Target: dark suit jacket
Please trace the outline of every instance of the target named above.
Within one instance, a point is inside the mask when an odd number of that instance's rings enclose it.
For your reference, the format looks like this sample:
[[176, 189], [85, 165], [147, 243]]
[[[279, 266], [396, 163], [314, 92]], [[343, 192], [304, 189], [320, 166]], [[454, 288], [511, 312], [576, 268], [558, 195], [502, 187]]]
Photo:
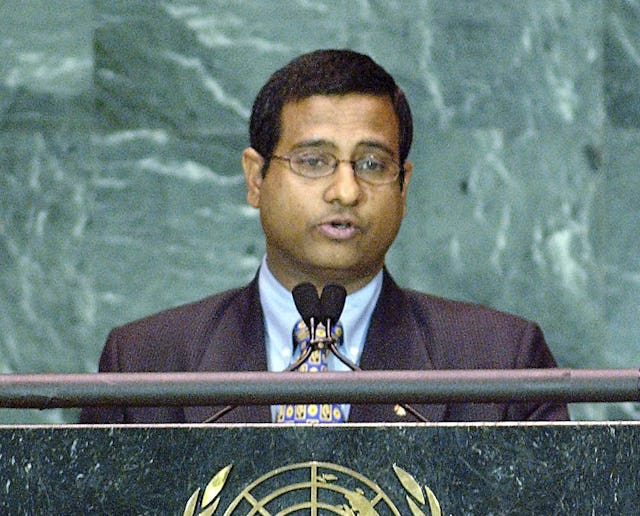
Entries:
[[[385, 269], [381, 295], [372, 316], [360, 364], [363, 370], [500, 369], [556, 367], [539, 327], [520, 318], [473, 304], [451, 301], [408, 290], [400, 289]], [[171, 309], [115, 329], [110, 333], [100, 360], [99, 371], [104, 372], [263, 371], [267, 370], [263, 317], [256, 278], [248, 286], [224, 292], [194, 303]], [[448, 405], [414, 405], [430, 421], [508, 421], [569, 419], [565, 404], [537, 403], [511, 403], [481, 404], [465, 403]], [[127, 407], [83, 409], [80, 420], [84, 423], [163, 423], [203, 422], [221, 407]], [[349, 422], [413, 421], [411, 416], [401, 418], [395, 414], [392, 405], [352, 405]], [[247, 406], [234, 409], [217, 422], [271, 422], [268, 406]]]

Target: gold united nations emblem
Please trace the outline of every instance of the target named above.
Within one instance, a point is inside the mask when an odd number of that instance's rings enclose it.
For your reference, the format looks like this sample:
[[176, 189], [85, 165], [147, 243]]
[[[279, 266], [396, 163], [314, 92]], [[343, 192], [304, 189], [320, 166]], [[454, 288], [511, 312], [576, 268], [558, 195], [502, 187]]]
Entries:
[[[336, 464], [314, 461], [289, 465], [272, 470], [251, 482], [240, 492], [226, 508], [219, 507], [221, 494], [231, 473], [232, 465], [227, 466], [215, 474], [203, 491], [199, 487], [189, 498], [184, 511], [184, 516], [212, 516], [220, 509], [223, 516], [258, 515], [264, 516], [301, 514], [317, 515], [334, 514], [346, 516], [369, 516], [390, 514], [394, 515], [409, 514], [406, 510], [400, 511], [397, 506], [378, 485], [357, 472]], [[401, 507], [407, 507], [412, 516], [441, 516], [439, 501], [428, 486], [422, 487], [408, 472], [393, 464], [393, 470], [406, 495]]]

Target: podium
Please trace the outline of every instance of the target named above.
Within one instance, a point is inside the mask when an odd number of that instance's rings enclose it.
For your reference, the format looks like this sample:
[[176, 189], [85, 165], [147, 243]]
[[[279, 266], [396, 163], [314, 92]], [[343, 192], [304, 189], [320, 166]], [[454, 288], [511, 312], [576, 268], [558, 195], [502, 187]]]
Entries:
[[397, 424], [314, 426], [247, 425], [51, 426], [0, 426], [0, 507], [2, 514], [218, 514], [222, 515], [329, 514], [357, 515], [510, 514], [638, 514], [640, 510], [640, 423], [563, 423], [421, 424]]

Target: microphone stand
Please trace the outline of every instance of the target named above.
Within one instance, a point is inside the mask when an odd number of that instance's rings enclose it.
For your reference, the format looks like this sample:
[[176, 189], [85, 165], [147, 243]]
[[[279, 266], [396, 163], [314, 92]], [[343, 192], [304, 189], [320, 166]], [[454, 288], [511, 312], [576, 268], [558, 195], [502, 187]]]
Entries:
[[[352, 371], [363, 371], [359, 366], [348, 359], [337, 348], [337, 340], [331, 334], [331, 319], [338, 321], [345, 303], [346, 291], [341, 285], [329, 284], [323, 288], [322, 297], [318, 297], [315, 287], [309, 283], [303, 283], [295, 287], [292, 292], [296, 306], [309, 330], [310, 339], [308, 348], [293, 362], [283, 371], [290, 372], [296, 370], [305, 362], [313, 351], [326, 347], [345, 365]], [[420, 422], [429, 422], [426, 418], [411, 406], [407, 404], [397, 404]], [[211, 424], [235, 408], [235, 406], [227, 406], [202, 422]], [[316, 318], [326, 320], [326, 337], [316, 338]]]
[[[345, 365], [352, 371], [362, 371], [364, 370], [354, 363], [341, 353], [337, 348], [337, 339], [330, 336], [331, 332], [331, 320], [327, 319], [327, 337], [316, 339], [314, 319], [311, 317], [310, 340], [309, 345], [305, 351], [296, 360], [283, 371], [288, 372], [297, 370], [308, 358], [312, 352], [324, 345], [328, 346], [329, 350]], [[417, 420], [424, 423], [430, 422], [426, 418], [410, 405], [405, 403], [397, 404]], [[203, 421], [203, 423], [213, 423], [236, 407], [230, 404]]]

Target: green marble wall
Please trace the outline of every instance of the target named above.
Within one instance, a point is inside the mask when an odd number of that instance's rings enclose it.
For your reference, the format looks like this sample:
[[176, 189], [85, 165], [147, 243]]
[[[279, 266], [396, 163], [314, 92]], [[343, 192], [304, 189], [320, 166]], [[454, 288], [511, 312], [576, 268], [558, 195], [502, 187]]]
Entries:
[[[257, 214], [246, 206], [238, 152], [247, 144], [246, 125], [254, 95], [271, 72], [301, 52], [320, 47], [348, 47], [371, 54], [393, 74], [408, 94], [415, 115], [414, 170], [409, 198], [409, 213], [387, 263], [401, 284], [440, 295], [483, 303], [539, 321], [561, 366], [597, 368], [638, 367], [640, 323], [640, 173], [640, 0], [539, 0], [271, 1], [7, 0], [0, 11], [0, 373], [94, 371], [108, 328], [136, 317], [246, 282], [252, 277], [264, 251]], [[633, 419], [640, 416], [638, 404], [582, 404], [571, 407], [576, 419]], [[0, 422], [74, 422], [75, 411], [3, 411]]]

